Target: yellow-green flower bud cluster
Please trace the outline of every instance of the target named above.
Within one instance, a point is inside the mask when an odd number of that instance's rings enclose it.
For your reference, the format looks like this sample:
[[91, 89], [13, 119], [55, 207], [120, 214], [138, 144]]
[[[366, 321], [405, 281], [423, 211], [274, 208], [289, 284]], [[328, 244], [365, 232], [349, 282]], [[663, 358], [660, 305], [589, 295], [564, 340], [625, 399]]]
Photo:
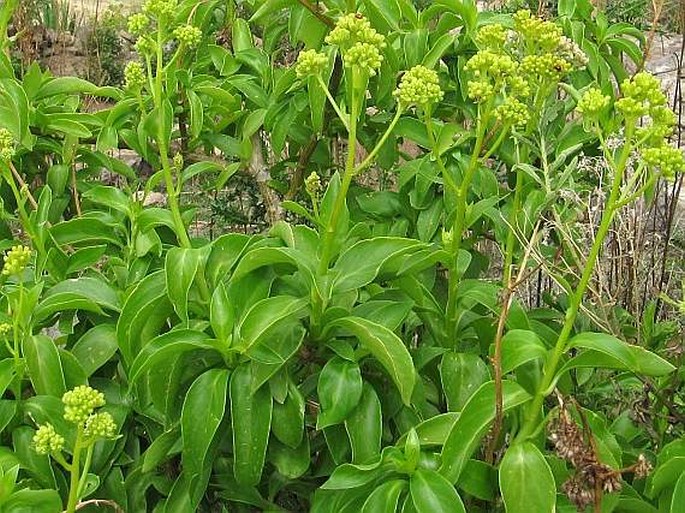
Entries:
[[6, 254], [4, 257], [4, 264], [2, 272], [5, 276], [19, 275], [24, 271], [30, 260], [32, 252], [28, 247], [22, 245], [18, 245], [12, 247]]
[[545, 53], [538, 55], [529, 55], [524, 57], [521, 64], [521, 71], [526, 75], [532, 77], [537, 77], [538, 81], [544, 81], [557, 82], [572, 69], [571, 63], [566, 60], [562, 57], [556, 54], [550, 53]]
[[116, 437], [117, 427], [111, 415], [106, 412], [91, 414], [85, 422], [84, 433], [85, 438], [91, 440], [104, 438], [105, 439], [111, 439]]
[[338, 46], [344, 52], [353, 46], [358, 43], [366, 43], [381, 49], [385, 47], [385, 38], [375, 30], [364, 16], [358, 13], [352, 13], [341, 17], [337, 22], [335, 27], [328, 35], [325, 40], [329, 44]]
[[374, 76], [381, 65], [383, 58], [378, 47], [367, 43], [357, 43], [348, 50], [345, 55], [345, 63], [347, 66], [354, 67], [367, 73], [371, 76]]
[[95, 409], [104, 405], [105, 403], [104, 395], [100, 392], [86, 385], [80, 385], [67, 392], [63, 396], [62, 401], [65, 406], [64, 413], [64, 419], [72, 423], [81, 425], [86, 422]]
[[504, 47], [508, 39], [508, 33], [504, 26], [496, 23], [482, 26], [478, 31], [476, 35], [476, 42], [479, 48], [483, 49], [486, 48], [499, 51]]
[[167, 17], [171, 17], [174, 15], [177, 8], [177, 0], [147, 0], [143, 5], [142, 9], [145, 14], [158, 18]]
[[128, 89], [136, 90], [142, 88], [146, 81], [146, 74], [141, 64], [136, 61], [132, 61], [126, 64], [124, 71], [125, 87]]
[[375, 75], [383, 60], [382, 51], [386, 45], [384, 36], [371, 27], [370, 22], [362, 15], [358, 13], [345, 15], [338, 20], [335, 27], [328, 35], [325, 40], [328, 44], [339, 46], [346, 67], [354, 67], [366, 72], [371, 76]]
[[509, 97], [501, 104], [495, 108], [494, 112], [497, 119], [506, 125], [519, 126], [525, 126], [528, 122], [530, 118], [529, 108], [523, 103], [514, 97]]
[[464, 70], [471, 73], [475, 79], [467, 83], [468, 96], [476, 102], [483, 102], [489, 100], [492, 96], [500, 93], [503, 89], [520, 88], [524, 87], [522, 83], [522, 78], [517, 74], [519, 66], [509, 55], [497, 53], [489, 49], [478, 51], [466, 64]]
[[142, 35], [137, 41], [134, 46], [135, 46], [136, 52], [140, 55], [152, 55], [155, 51], [155, 42], [150, 36], [146, 35]]
[[521, 10], [513, 15], [514, 25], [514, 29], [526, 40], [534, 42], [537, 47], [544, 51], [556, 51], [561, 41], [562, 33], [561, 28], [554, 23], [532, 15], [530, 11], [526, 10]]
[[8, 129], [4, 128], [0, 128], [0, 160], [5, 161], [10, 161], [14, 157], [15, 151], [14, 146], [15, 142], [14, 137]]
[[202, 32], [199, 28], [189, 24], [182, 25], [173, 30], [173, 37], [181, 44], [193, 49], [200, 43], [202, 36]]
[[437, 103], [442, 100], [444, 94], [440, 86], [437, 72], [421, 65], [417, 65], [412, 68], [403, 75], [397, 90], [394, 93], [402, 105], [407, 106], [414, 104], [422, 106], [428, 106]]
[[681, 150], [662, 142], [661, 146], [645, 148], [641, 153], [642, 158], [647, 166], [653, 169], [658, 169], [666, 179], [673, 179], [676, 173], [685, 171], [685, 156]]
[[640, 72], [631, 79], [626, 79], [621, 86], [623, 97], [618, 100], [615, 105], [617, 110], [621, 113], [628, 119], [636, 120], [642, 117], [656, 113], [656, 117], [663, 118], [663, 114], [659, 110], [668, 103], [661, 89], [659, 81], [651, 74], [644, 72]]
[[32, 439], [35, 450], [38, 454], [52, 454], [59, 453], [64, 447], [64, 438], [56, 432], [55, 428], [51, 424], [47, 423], [38, 427], [38, 429]]
[[128, 31], [135, 36], [139, 36], [145, 33], [148, 28], [150, 23], [150, 19], [146, 14], [141, 12], [132, 14], [128, 19]]
[[313, 49], [301, 51], [298, 57], [296, 67], [296, 74], [299, 79], [312, 75], [316, 75], [322, 72], [328, 61], [328, 57], [324, 54]]
[[599, 88], [589, 88], [583, 95], [576, 106], [576, 110], [588, 118], [596, 118], [609, 104], [611, 100], [609, 96], [603, 94]]
[[7, 323], [0, 323], [0, 337], [5, 337], [11, 333], [12, 329], [12, 325], [11, 325]]
[[319, 175], [315, 172], [313, 172], [305, 179], [304, 183], [306, 192], [312, 197], [315, 197], [322, 189], [322, 184]]

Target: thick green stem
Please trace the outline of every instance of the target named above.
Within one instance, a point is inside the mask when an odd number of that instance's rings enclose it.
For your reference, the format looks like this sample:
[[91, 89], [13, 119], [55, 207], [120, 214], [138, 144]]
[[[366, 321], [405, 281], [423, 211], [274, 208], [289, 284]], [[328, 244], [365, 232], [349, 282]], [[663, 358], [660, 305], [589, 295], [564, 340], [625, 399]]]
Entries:
[[554, 347], [544, 366], [542, 379], [534, 397], [528, 407], [522, 428], [517, 437], [520, 441], [530, 437], [536, 430], [541, 410], [545, 397], [551, 392], [550, 388], [553, 384], [558, 366], [563, 355], [567, 349], [567, 344], [573, 330], [574, 324], [584, 296], [594, 271], [596, 263], [618, 207], [618, 203], [621, 193], [621, 187], [626, 166], [632, 147], [631, 141], [633, 130], [630, 124], [626, 129], [625, 138], [626, 142], [619, 159], [614, 169], [614, 175], [611, 190], [607, 200], [600, 224], [582, 273], [580, 281], [571, 298], [565, 316], [565, 321]]
[[319, 273], [322, 275], [327, 272], [332, 256], [333, 245], [335, 237], [339, 217], [344, 207], [347, 193], [355, 172], [356, 142], [359, 105], [359, 101], [356, 97], [355, 90], [355, 82], [357, 73], [354, 68], [350, 68], [350, 80], [348, 87], [350, 90], [350, 113], [348, 139], [348, 151], [344, 173], [340, 189], [336, 197], [331, 214], [326, 226], [323, 238], [322, 254], [319, 266]]
[[92, 459], [94, 449], [94, 445], [91, 443], [88, 447], [84, 463], [83, 470], [80, 477], [78, 487], [78, 497], [82, 496], [85, 490], [86, 483]]
[[461, 277], [458, 271], [459, 255], [461, 249], [466, 221], [467, 198], [470, 185], [480, 162], [480, 157], [483, 147], [486, 122], [479, 122], [477, 126], [476, 142], [468, 165], [462, 177], [462, 181], [456, 191], [456, 209], [452, 232], [452, 242], [451, 251], [452, 261], [449, 269], [448, 288], [448, 300], [446, 310], [446, 331], [448, 339], [448, 343], [452, 344], [455, 340], [456, 331], [457, 297], [459, 284]]
[[354, 175], [358, 174], [371, 165], [373, 161], [382, 147], [383, 146], [394, 129], [400, 118], [403, 110], [398, 106], [397, 110], [393, 119], [390, 124], [373, 149], [369, 154], [354, 170]]
[[67, 506], [65, 513], [75, 513], [79, 497], [80, 469], [80, 458], [82, 447], [83, 428], [80, 425], [77, 429], [77, 433], [73, 453], [70, 476], [70, 488]]
[[[174, 224], [177, 237], [181, 246], [186, 247], [191, 247], [191, 243], [181, 215], [178, 199], [178, 194], [174, 183], [174, 179], [171, 165], [169, 160], [168, 153], [169, 142], [163, 130], [164, 122], [160, 119], [158, 123], [159, 130], [157, 134], [157, 141], [166, 188], [169, 206]], [[164, 116], [162, 103], [164, 66], [163, 61], [164, 25], [161, 20], [157, 32], [156, 67], [154, 82], [154, 91], [153, 95], [155, 107], [159, 116]]]

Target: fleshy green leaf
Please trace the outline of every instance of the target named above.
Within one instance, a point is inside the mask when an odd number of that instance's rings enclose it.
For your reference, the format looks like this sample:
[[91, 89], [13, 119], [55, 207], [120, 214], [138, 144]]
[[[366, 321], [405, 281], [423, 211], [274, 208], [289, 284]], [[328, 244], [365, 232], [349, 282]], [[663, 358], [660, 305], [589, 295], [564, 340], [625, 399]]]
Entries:
[[537, 447], [530, 442], [524, 442], [510, 446], [500, 464], [499, 475], [500, 488], [505, 505], [507, 513], [527, 513], [531, 511], [542, 513], [553, 513], [556, 508], [556, 486], [551, 470], [544, 457]]
[[452, 484], [442, 475], [435, 471], [424, 469], [418, 469], [412, 475], [410, 479], [410, 490], [413, 503], [417, 513], [466, 513], [463, 503], [456, 490]]

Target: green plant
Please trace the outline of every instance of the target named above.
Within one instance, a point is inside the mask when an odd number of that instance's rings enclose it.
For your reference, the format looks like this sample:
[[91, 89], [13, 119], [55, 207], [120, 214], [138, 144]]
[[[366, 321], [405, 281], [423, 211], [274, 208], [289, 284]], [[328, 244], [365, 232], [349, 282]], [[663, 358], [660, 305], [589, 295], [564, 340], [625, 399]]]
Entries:
[[[126, 65], [124, 89], [102, 88], [71, 78], [56, 79], [33, 66], [20, 82], [8, 72], [0, 82], [3, 129], [0, 133], [7, 270], [1, 281], [0, 384], [6, 383], [0, 407], [1, 504], [71, 511], [103, 505], [128, 511], [417, 511], [677, 511], [681, 489], [681, 356], [672, 349], [677, 322], [658, 322], [656, 300], [638, 317], [604, 298], [595, 268], [605, 253], [615, 216], [630, 203], [650, 200], [656, 183], [684, 170], [683, 154], [668, 143], [675, 121], [655, 78], [639, 72], [613, 89], [612, 78], [627, 72], [585, 52], [587, 45], [622, 46], [612, 39], [637, 33], [583, 15], [584, 4], [562, 3], [557, 23], [520, 10], [512, 15], [479, 11], [473, 2], [362, 1], [202, 3], [150, 0], [128, 22], [137, 37], [138, 59]], [[188, 232], [193, 209], [178, 199], [198, 177], [218, 199], [227, 179], [239, 171], [234, 198], [262, 196], [262, 232], [226, 233], [211, 241]], [[106, 152], [126, 146], [153, 166], [151, 177], [138, 176]], [[520, 290], [536, 275], [555, 283], [539, 304], [526, 301]], [[85, 114], [81, 103], [90, 94], [115, 100], [100, 112]], [[145, 201], [163, 182], [167, 207]], [[120, 173], [118, 186], [103, 184], [102, 168]], [[586, 218], [579, 198], [588, 196], [598, 207]], [[382, 172], [390, 186], [372, 182]], [[93, 418], [102, 424], [93, 438]]]

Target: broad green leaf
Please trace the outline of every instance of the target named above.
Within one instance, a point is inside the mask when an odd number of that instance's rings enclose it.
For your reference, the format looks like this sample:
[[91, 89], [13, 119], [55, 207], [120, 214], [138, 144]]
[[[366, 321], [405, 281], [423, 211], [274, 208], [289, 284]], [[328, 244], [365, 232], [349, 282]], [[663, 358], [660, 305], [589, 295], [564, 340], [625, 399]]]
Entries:
[[454, 486], [442, 475], [435, 471], [424, 469], [418, 469], [411, 475], [410, 482], [410, 491], [413, 503], [417, 513], [466, 513], [464, 506]]
[[338, 327], [354, 335], [359, 341], [362, 347], [371, 353], [387, 371], [395, 383], [405, 404], [410, 403], [416, 380], [416, 373], [411, 356], [401, 339], [391, 331], [381, 325], [368, 320], [357, 317], [344, 317], [329, 324], [328, 328]]
[[0, 361], [0, 396], [1, 398], [7, 388], [13, 380], [15, 375], [15, 363], [13, 358], [7, 358]]
[[309, 468], [311, 459], [309, 437], [303, 437], [299, 445], [293, 448], [281, 443], [277, 440], [272, 440], [269, 442], [268, 455], [268, 459], [276, 468], [280, 474], [288, 479], [294, 480], [300, 478]]
[[461, 476], [459, 484], [459, 488], [468, 494], [484, 501], [491, 501], [496, 498], [499, 491], [497, 480], [497, 469], [488, 463], [475, 459], [470, 459], [467, 464]]
[[319, 429], [343, 422], [358, 404], [361, 398], [363, 384], [359, 367], [356, 363], [348, 361], [336, 356], [329, 360], [320, 373], [317, 388], [318, 398], [321, 409], [317, 418], [317, 429]]
[[[606, 356], [597, 361], [605, 366], [627, 370], [639, 374], [650, 376], [666, 376], [675, 370], [674, 366], [660, 357], [638, 346], [628, 344], [615, 337], [607, 334], [586, 332], [575, 336], [568, 342], [568, 348], [580, 348], [589, 350], [595, 353], [601, 353]], [[592, 358], [586, 357], [582, 354], [566, 364], [558, 373], [559, 376], [573, 366], [584, 367], [588, 366]]]
[[663, 464], [658, 466], [650, 476], [647, 481], [646, 491], [648, 496], [652, 498], [656, 498], [665, 490], [675, 485], [680, 478], [685, 474], [685, 456], [677, 456], [670, 459]]
[[60, 496], [56, 490], [33, 490], [26, 488], [13, 493], [3, 505], [2, 513], [32, 513], [36, 512], [47, 513], [58, 513], [62, 511], [62, 501]]
[[111, 324], [98, 324], [87, 332], [76, 342], [71, 350], [71, 354], [76, 358], [87, 376], [91, 375], [111, 359], [116, 353], [118, 349], [115, 326]]
[[[495, 415], [495, 387], [494, 382], [488, 382], [481, 386], [464, 407], [445, 442], [441, 455], [442, 464], [439, 470], [450, 482], [457, 483], [465, 466], [485, 435]], [[530, 397], [521, 386], [513, 382], [504, 380], [502, 384], [503, 392], [503, 412], [529, 401]]]
[[83, 194], [83, 198], [88, 199], [94, 202], [114, 209], [127, 215], [130, 215], [132, 199], [120, 189], [109, 186], [99, 185], [90, 189]]
[[269, 297], [258, 302], [245, 314], [238, 327], [239, 339], [235, 345], [241, 352], [247, 352], [254, 346], [263, 342], [268, 332], [281, 322], [305, 317], [308, 305], [308, 299], [285, 296]]
[[499, 469], [499, 478], [500, 488], [507, 513], [527, 513], [531, 511], [542, 513], [553, 513], [556, 509], [556, 486], [552, 472], [543, 455], [537, 447], [530, 442], [512, 444], [506, 452]]
[[283, 403], [274, 402], [273, 407], [273, 413], [272, 432], [277, 439], [284, 444], [292, 448], [299, 446], [302, 440], [304, 432], [305, 401], [302, 394], [294, 383], [288, 382], [288, 395]]
[[405, 480], [395, 479], [382, 484], [374, 490], [365, 502], [360, 513], [395, 513], [402, 493], [407, 487], [407, 483]]
[[375, 462], [367, 464], [343, 464], [336, 467], [327, 481], [320, 487], [324, 490], [343, 490], [361, 487], [374, 481], [384, 474], [386, 470], [383, 460], [390, 460], [394, 457], [397, 458], [401, 457], [401, 451], [395, 447], [386, 447], [383, 451], [383, 455]]
[[489, 381], [490, 376], [486, 365], [477, 354], [449, 352], [443, 355], [440, 366], [440, 374], [443, 390], [449, 411], [461, 411], [468, 400], [484, 382]]
[[228, 293], [224, 284], [220, 282], [214, 292], [210, 304], [210, 323], [213, 331], [217, 339], [226, 345], [231, 341], [234, 322], [234, 315], [233, 307], [228, 297]]
[[230, 395], [233, 442], [234, 474], [238, 483], [243, 486], [253, 486], [259, 483], [264, 465], [272, 419], [272, 397], [267, 387], [263, 387], [250, 394], [252, 378], [249, 365], [242, 365], [234, 370], [230, 383]]
[[211, 251], [205, 267], [205, 274], [211, 286], [216, 287], [220, 281], [227, 277], [231, 270], [250, 243], [251, 239], [248, 235], [233, 233], [221, 236], [213, 242]]
[[147, 372], [160, 365], [164, 365], [165, 362], [188, 352], [199, 350], [215, 350], [215, 347], [210, 343], [211, 339], [205, 333], [188, 329], [179, 329], [158, 336], [146, 344], [138, 354], [131, 366], [129, 373], [129, 380], [132, 384], [139, 379]]
[[182, 321], [187, 324], [189, 320], [188, 313], [188, 301], [190, 289], [197, 273], [206, 257], [207, 252], [203, 249], [173, 248], [168, 251], [165, 263], [166, 283], [167, 293], [174, 307], [174, 309]]
[[102, 242], [110, 243], [119, 246], [123, 245], [120, 239], [115, 233], [111, 226], [96, 218], [90, 218], [84, 217], [75, 218], [53, 225], [50, 229], [51, 234], [57, 243], [61, 245], [86, 246], [91, 246], [95, 243]]
[[396, 0], [363, 0], [363, 3], [366, 8], [371, 24], [377, 28], [384, 32], [395, 31], [399, 31], [399, 23], [401, 19], [401, 11]]
[[352, 449], [352, 463], [368, 463], [375, 460], [380, 454], [383, 427], [381, 403], [373, 387], [367, 383], [364, 383], [361, 397], [356, 407], [346, 418], [345, 425]]
[[685, 505], [685, 472], [681, 474], [676, 483], [671, 502], [670, 513], [680, 513]]
[[273, 326], [273, 328], [264, 333], [264, 342], [254, 346], [246, 353], [251, 359], [250, 365], [252, 369], [252, 390], [255, 390], [263, 385], [292, 359], [294, 358], [302, 343], [306, 334], [306, 329], [297, 321], [290, 319]]
[[25, 338], [23, 345], [23, 353], [28, 369], [28, 373], [37, 395], [49, 395], [61, 398], [66, 391], [66, 387], [64, 375], [61, 362], [57, 348], [53, 340], [46, 336], [42, 335], [36, 335]]
[[[452, 430], [461, 413], [452, 412], [448, 412], [431, 417], [418, 424], [414, 428], [418, 436], [420, 444], [427, 447], [444, 445], [447, 438]], [[403, 445], [407, 435], [405, 433], [397, 442], [398, 447]]]
[[97, 86], [85, 80], [74, 77], [57, 77], [45, 82], [39, 89], [34, 98], [36, 100], [52, 96], [64, 94], [93, 94], [98, 90]]
[[372, 282], [380, 272], [384, 263], [390, 259], [410, 252], [425, 248], [425, 244], [417, 240], [391, 237], [375, 237], [375, 238], [363, 240], [355, 244], [341, 254], [333, 268], [333, 293], [340, 293], [359, 288]]
[[[222, 421], [225, 413], [229, 378], [230, 373], [228, 369], [211, 369], [203, 374], [194, 381], [186, 394], [181, 415], [181, 429], [183, 441], [183, 449], [182, 456], [183, 472], [191, 476], [196, 476], [201, 474], [205, 466], [211, 466], [206, 460], [211, 444]], [[204, 493], [204, 489], [192, 493]]]
[[77, 278], [65, 280], [50, 288], [45, 294], [43, 299], [36, 308], [33, 316], [38, 320], [44, 320], [55, 313], [63, 310], [82, 309], [100, 313], [102, 308], [119, 312], [121, 308], [121, 302], [116, 291], [104, 280], [92, 277], [85, 276]]
[[180, 440], [180, 427], [176, 425], [156, 437], [142, 455], [142, 472], [145, 473], [155, 468], [160, 464], [167, 459], [171, 450]]
[[511, 372], [520, 366], [530, 361], [538, 359], [546, 360], [547, 350], [544, 344], [534, 332], [527, 330], [514, 329], [507, 332], [502, 339], [502, 369], [503, 375]]
[[147, 276], [137, 284], [124, 303], [117, 325], [117, 337], [119, 348], [125, 360], [130, 364], [143, 345], [158, 335], [161, 328], [173, 311], [166, 293], [166, 283], [164, 271], [160, 270]]

